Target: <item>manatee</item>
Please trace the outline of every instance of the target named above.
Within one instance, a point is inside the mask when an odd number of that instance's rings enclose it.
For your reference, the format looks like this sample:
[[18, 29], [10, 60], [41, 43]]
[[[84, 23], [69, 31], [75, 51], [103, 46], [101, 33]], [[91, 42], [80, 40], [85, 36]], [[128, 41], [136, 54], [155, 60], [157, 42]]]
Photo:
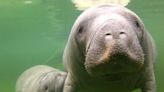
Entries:
[[143, 22], [135, 13], [128, 9], [122, 6], [116, 5], [99, 5], [94, 7], [93, 7], [86, 10], [78, 17], [73, 26], [69, 36], [68, 41], [65, 48], [63, 57], [63, 61], [65, 69], [65, 73], [59, 70], [48, 66], [36, 66], [29, 69], [24, 72], [19, 78], [17, 82], [16, 88], [16, 92], [131, 92], [136, 89], [140, 89], [143, 92], [156, 92], [156, 84], [154, 70], [154, 66], [156, 59], [156, 49], [154, 41], [149, 33], [146, 29]]
[[142, 21], [135, 13], [128, 9], [122, 6], [114, 5], [101, 5], [99, 6], [93, 7], [85, 11], [78, 17], [73, 26], [65, 49], [63, 59], [65, 68], [67, 73], [67, 77], [65, 81], [64, 88], [63, 92], [131, 92], [136, 89], [140, 89], [144, 92], [156, 92], [156, 88], [154, 70], [154, 64], [156, 57], [156, 48], [154, 42], [152, 38], [146, 29]]
[[33, 67], [29, 69], [28, 69], [23, 73], [21, 75], [18, 79], [16, 85], [16, 92], [63, 92], [63, 88], [67, 73], [61, 71], [45, 65], [37, 65]]

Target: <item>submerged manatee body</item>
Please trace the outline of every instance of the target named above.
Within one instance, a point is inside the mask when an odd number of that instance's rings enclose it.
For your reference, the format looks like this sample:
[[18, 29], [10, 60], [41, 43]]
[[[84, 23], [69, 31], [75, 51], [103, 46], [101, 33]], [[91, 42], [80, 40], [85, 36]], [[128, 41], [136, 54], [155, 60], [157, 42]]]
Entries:
[[26, 71], [22, 75], [18, 80], [17, 85], [17, 92], [131, 92], [138, 88], [142, 90], [142, 92], [156, 92], [155, 80], [154, 71], [154, 64], [156, 56], [155, 46], [153, 41], [150, 35], [146, 30], [143, 23], [139, 17], [134, 13], [128, 9], [124, 7], [116, 5], [101, 5], [89, 9], [83, 12], [77, 19], [74, 24], [69, 37], [64, 53], [63, 57], [65, 69], [67, 74], [58, 70], [51, 68], [46, 66], [41, 68], [35, 67], [30, 69]]
[[39, 65], [35, 66], [27, 70], [18, 78], [16, 86], [16, 92], [63, 92], [63, 86], [65, 85], [63, 85], [67, 74], [66, 73], [53, 68], [45, 65]]

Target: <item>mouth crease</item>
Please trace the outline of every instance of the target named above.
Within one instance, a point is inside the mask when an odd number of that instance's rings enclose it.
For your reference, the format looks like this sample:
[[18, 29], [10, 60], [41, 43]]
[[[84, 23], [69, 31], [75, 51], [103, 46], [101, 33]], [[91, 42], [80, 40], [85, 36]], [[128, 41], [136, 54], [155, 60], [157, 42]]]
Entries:
[[[94, 35], [96, 35], [99, 29], [100, 31], [101, 27], [98, 27], [96, 31], [94, 31], [96, 32], [91, 35], [91, 39], [86, 48], [86, 53], [88, 53], [88, 51], [90, 48], [91, 44], [93, 41]], [[106, 24], [104, 23], [103, 23], [102, 26]]]
[[86, 53], [88, 53], [88, 51], [90, 48], [91, 44], [93, 41], [94, 36], [96, 33], [95, 31], [95, 33], [91, 35], [91, 39], [88, 44], [86, 49]]
[[129, 59], [134, 60], [141, 61], [141, 63], [137, 62], [135, 62], [143, 65], [144, 58], [142, 58], [143, 56], [142, 54], [141, 59], [139, 59], [132, 54], [132, 53], [128, 51], [128, 58], [131, 58]]
[[101, 57], [98, 61], [100, 62], [107, 63], [110, 61], [110, 55], [111, 51], [110, 53], [110, 48], [107, 48]]

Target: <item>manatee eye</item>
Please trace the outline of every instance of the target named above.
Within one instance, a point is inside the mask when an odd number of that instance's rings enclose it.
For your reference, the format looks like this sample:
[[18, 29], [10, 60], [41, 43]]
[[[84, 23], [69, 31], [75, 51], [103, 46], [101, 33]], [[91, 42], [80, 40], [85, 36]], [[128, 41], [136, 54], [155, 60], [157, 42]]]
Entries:
[[79, 28], [76, 33], [76, 35], [77, 33], [76, 38], [78, 42], [83, 41], [85, 32], [84, 27], [79, 27]]
[[46, 85], [44, 88], [44, 90], [48, 90], [48, 86]]
[[140, 27], [140, 25], [138, 21], [135, 21], [135, 23], [136, 27]]
[[79, 34], [83, 33], [83, 27], [80, 27], [78, 31]]

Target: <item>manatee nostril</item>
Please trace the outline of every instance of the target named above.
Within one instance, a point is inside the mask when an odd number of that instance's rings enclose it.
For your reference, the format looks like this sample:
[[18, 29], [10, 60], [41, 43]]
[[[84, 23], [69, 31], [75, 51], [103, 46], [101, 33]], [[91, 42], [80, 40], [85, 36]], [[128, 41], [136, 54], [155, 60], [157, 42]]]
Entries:
[[108, 36], [112, 34], [110, 33], [105, 34]]
[[120, 36], [122, 34], [127, 34], [124, 32], [120, 32]]

